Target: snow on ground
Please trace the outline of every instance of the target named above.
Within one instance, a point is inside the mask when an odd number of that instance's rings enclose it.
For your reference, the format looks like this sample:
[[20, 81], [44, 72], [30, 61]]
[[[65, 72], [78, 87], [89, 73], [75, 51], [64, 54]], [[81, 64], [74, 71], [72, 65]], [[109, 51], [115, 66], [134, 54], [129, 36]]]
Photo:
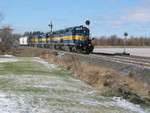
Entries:
[[[49, 75], [26, 75], [23, 73], [20, 75], [0, 75], [0, 79], [3, 80], [3, 79], [9, 82], [2, 87], [1, 85], [0, 94], [0, 113], [97, 113], [133, 113], [148, 113], [148, 109], [147, 111], [143, 109], [139, 106], [137, 106], [120, 98], [113, 98], [105, 97], [101, 96], [101, 92], [95, 88], [86, 84], [83, 82], [77, 79], [72, 77], [70, 73], [63, 70], [54, 65], [49, 63], [42, 59], [38, 58], [19, 58], [16, 57], [12, 58], [8, 58], [7, 60], [4, 58], [0, 58], [0, 61], [6, 62], [17, 61], [34, 61], [39, 62], [45, 66], [48, 70], [54, 71], [54, 73], [52, 73], [48, 76]], [[62, 76], [59, 75], [64, 75]]]
[[16, 58], [8, 58], [10, 59], [6, 58], [1, 58], [0, 61], [0, 63], [9, 62], [11, 62], [22, 61]]

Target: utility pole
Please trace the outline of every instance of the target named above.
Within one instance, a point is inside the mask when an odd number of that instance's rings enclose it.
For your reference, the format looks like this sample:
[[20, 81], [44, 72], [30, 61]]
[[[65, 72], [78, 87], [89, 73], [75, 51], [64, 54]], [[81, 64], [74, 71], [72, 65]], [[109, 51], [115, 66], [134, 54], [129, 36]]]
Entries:
[[52, 34], [53, 26], [52, 22], [48, 25], [50, 28], [50, 39], [51, 43], [50, 41], [51, 45], [51, 52], [52, 50]]
[[52, 22], [48, 25], [50, 28], [50, 32], [52, 35], [52, 30], [53, 26]]

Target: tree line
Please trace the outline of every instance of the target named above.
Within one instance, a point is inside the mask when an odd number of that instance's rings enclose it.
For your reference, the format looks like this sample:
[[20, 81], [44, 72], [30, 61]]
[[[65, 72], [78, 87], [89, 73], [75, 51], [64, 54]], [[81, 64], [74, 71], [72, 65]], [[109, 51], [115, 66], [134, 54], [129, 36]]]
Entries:
[[44, 34], [44, 32], [40, 31], [32, 31], [34, 32], [30, 31], [31, 32], [27, 31], [22, 35], [25, 36], [38, 35]]
[[124, 39], [126, 38], [121, 38], [115, 35], [113, 35], [109, 37], [103, 36], [95, 38], [94, 39], [93, 41], [92, 41], [94, 45], [99, 46], [124, 46], [124, 44], [127, 46], [150, 46], [150, 37], [132, 37], [128, 38]]

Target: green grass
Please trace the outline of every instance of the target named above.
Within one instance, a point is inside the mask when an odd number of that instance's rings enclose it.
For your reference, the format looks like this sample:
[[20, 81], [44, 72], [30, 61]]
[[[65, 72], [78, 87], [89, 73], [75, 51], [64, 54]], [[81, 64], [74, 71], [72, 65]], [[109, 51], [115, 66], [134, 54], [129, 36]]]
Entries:
[[37, 62], [29, 61], [18, 61], [16, 62], [11, 62], [1, 63], [0, 66], [0, 75], [6, 75], [11, 74], [20, 75], [24, 74], [25, 76], [25, 74], [40, 75], [50, 75], [50, 70], [42, 64]]
[[24, 92], [29, 92], [36, 93], [40, 93], [41, 92], [42, 93], [48, 91], [45, 89], [40, 88], [36, 88], [32, 87], [34, 88], [29, 88], [21, 89], [17, 89], [17, 91]]
[[63, 77], [67, 77], [71, 75], [71, 74], [67, 72], [68, 73], [62, 72], [64, 71], [68, 71], [66, 70], [63, 69], [59, 70], [54, 70], [52, 73], [53, 75]]
[[15, 62], [8, 62], [0, 63], [0, 75], [12, 75], [10, 74], [15, 75], [40, 75], [51, 76], [55, 76], [53, 75], [63, 77], [68, 76], [69, 73], [63, 73], [62, 71], [64, 70], [60, 69], [62, 70], [52, 70], [47, 68], [47, 67], [40, 63], [35, 61], [19, 61]]
[[13, 85], [12, 80], [7, 79], [5, 78], [1, 78], [0, 81], [0, 89], [3, 90], [7, 90], [8, 86], [9, 88], [12, 87], [12, 83]]
[[[37, 76], [35, 75], [44, 76], [51, 76], [66, 77], [64, 78], [69, 77], [67, 76], [71, 74], [67, 72], [64, 72], [67, 70], [59, 69], [50, 69], [43, 64], [39, 62], [34, 61], [33, 62], [31, 58], [28, 58], [24, 57], [25, 61], [8, 62], [4, 62], [0, 63], [0, 77], [1, 75], [0, 82], [0, 90], [7, 91], [12, 91], [26, 93], [44, 93], [48, 91], [47, 89], [39, 88], [29, 87], [25, 87], [26, 85], [25, 83], [23, 86], [18, 84], [17, 77], [18, 76], [19, 78], [23, 76], [21, 75], [30, 75]], [[63, 91], [60, 93], [68, 93], [67, 91]], [[22, 57], [18, 57], [18, 58], [22, 60]], [[14, 76], [11, 76], [12, 75]]]
[[104, 91], [101, 95], [103, 96], [110, 97], [120, 97], [122, 95], [118, 92], [113, 90], [109, 90], [105, 92]]

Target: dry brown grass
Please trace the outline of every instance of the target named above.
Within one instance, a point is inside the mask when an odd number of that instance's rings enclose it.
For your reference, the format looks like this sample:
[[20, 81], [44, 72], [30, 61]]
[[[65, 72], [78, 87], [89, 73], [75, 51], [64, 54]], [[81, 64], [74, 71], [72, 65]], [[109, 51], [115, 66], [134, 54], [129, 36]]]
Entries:
[[126, 77], [122, 76], [120, 80], [119, 79], [118, 84], [128, 84], [130, 88], [134, 90], [134, 92], [138, 94], [144, 98], [149, 98], [150, 100], [150, 92], [149, 94], [150, 90], [150, 87], [142, 82], [137, 80], [134, 78], [127, 76]]
[[150, 104], [150, 90], [149, 86], [148, 86], [132, 77], [128, 76], [121, 76], [120, 74], [113, 70], [95, 66], [86, 62], [84, 62], [79, 59], [75, 57], [66, 57], [68, 56], [59, 57], [58, 58], [57, 53], [53, 52], [51, 53], [46, 51], [44, 52], [38, 49], [30, 50], [25, 49], [25, 50], [22, 51], [25, 53], [31, 54], [34, 56], [40, 56], [40, 57], [45, 59], [50, 62], [54, 63], [64, 68], [73, 72], [75, 76], [76, 77], [82, 80], [91, 85], [98, 87], [101, 91], [109, 93], [113, 96], [121, 96], [134, 102], [139, 104], [142, 103]]
[[102, 91], [107, 93], [109, 92], [111, 96], [121, 96], [137, 104], [142, 104], [149, 103], [150, 98], [149, 94], [150, 90], [150, 88], [143, 83], [139, 81], [134, 78], [127, 76], [123, 76], [119, 75], [116, 71], [109, 69], [99, 67], [91, 65], [86, 62], [83, 62], [73, 57], [61, 57], [63, 58], [59, 58], [52, 63], [56, 63], [61, 66], [75, 73], [75, 77], [77, 77], [82, 80], [91, 85], [96, 86]]
[[16, 53], [17, 49], [16, 51], [16, 48], [11, 45], [5, 45], [4, 43], [0, 42], [0, 54], [12, 54]]

